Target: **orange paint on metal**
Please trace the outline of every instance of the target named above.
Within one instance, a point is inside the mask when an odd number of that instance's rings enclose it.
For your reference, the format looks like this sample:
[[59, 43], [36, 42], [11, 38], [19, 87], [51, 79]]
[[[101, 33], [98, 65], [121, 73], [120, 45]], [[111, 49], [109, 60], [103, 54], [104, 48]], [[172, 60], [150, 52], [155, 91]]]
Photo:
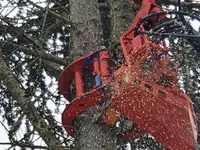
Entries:
[[[104, 84], [100, 87], [94, 85], [94, 87], [87, 92], [85, 92], [84, 85], [85, 84], [83, 78], [82, 71], [86, 68], [90, 68], [88, 73], [92, 74], [95, 80], [95, 74], [99, 75], [100, 78], [104, 79], [110, 76], [109, 71], [109, 64], [105, 61], [104, 63], [104, 60], [110, 60], [109, 54], [107, 49], [104, 49], [97, 52], [96, 52], [84, 57], [82, 57], [75, 61], [71, 64], [64, 70], [60, 76], [59, 81], [59, 90], [64, 97], [70, 102], [69, 106], [66, 107], [65, 110], [62, 115], [62, 122], [63, 126], [69, 135], [73, 136], [74, 135], [73, 122], [74, 118], [87, 109], [95, 105], [102, 100], [105, 95], [102, 93], [104, 86], [108, 83], [106, 79], [106, 82], [103, 81]], [[76, 93], [74, 98], [71, 97], [71, 94], [70, 87], [73, 80], [75, 80], [75, 91]], [[102, 63], [101, 63], [101, 59], [102, 59]]]
[[100, 63], [101, 76], [103, 80], [104, 85], [105, 84], [108, 84], [109, 83], [111, 78], [110, 79], [111, 75], [111, 68], [110, 70], [111, 65], [110, 67], [111, 62], [111, 58], [109, 56], [109, 52], [107, 51], [104, 51], [100, 52], [100, 54], [99, 59]]
[[69, 135], [74, 136], [74, 132], [73, 123], [74, 118], [87, 109], [95, 105], [100, 101], [103, 96], [103, 94], [95, 89], [89, 92], [83, 97], [81, 99], [77, 97], [72, 101], [68, 107], [66, 107], [62, 115], [62, 124], [64, 128], [67, 132]]
[[119, 112], [117, 112], [115, 108], [111, 107], [109, 107], [106, 111], [105, 116], [104, 114], [103, 119], [104, 123], [108, 125], [108, 126], [112, 126], [116, 124], [116, 122], [120, 119], [120, 115]]
[[77, 97], [82, 95], [84, 92], [83, 86], [84, 82], [83, 84], [82, 70], [75, 70], [74, 75], [75, 73], [75, 80], [76, 84], [75, 82], [76, 86], [76, 95]]

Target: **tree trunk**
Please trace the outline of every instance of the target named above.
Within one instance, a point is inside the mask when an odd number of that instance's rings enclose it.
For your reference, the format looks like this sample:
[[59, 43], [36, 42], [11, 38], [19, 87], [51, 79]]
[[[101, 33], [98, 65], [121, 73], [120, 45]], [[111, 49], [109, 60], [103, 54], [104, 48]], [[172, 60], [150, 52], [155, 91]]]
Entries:
[[126, 31], [127, 31], [132, 22], [133, 18], [134, 18], [137, 7], [137, 5], [133, 3], [133, 0], [108, 0], [108, 2], [110, 6], [111, 25], [111, 34], [110, 39], [111, 47], [115, 46], [119, 41], [120, 36]]
[[102, 45], [102, 28], [101, 28], [99, 12], [98, 5], [98, 1], [96, 0], [71, 0], [70, 2], [71, 20], [73, 24], [72, 31], [72, 33], [70, 43], [70, 55], [73, 60], [81, 56], [84, 56], [90, 53], [97, 51]]
[[[71, 15], [71, 19], [74, 25], [71, 37], [70, 54], [73, 60], [79, 57], [99, 50], [102, 45], [102, 29], [100, 21], [100, 17], [98, 5], [98, 0], [71, 0], [70, 3]], [[104, 108], [98, 105], [91, 108], [81, 114], [74, 119], [75, 139], [75, 150], [113, 150], [117, 149], [116, 144], [116, 134], [113, 129], [103, 124], [95, 123], [99, 118]]]
[[137, 8], [138, 10], [138, 5], [134, 4], [133, 1], [134, 0], [108, 0], [108, 1], [110, 8], [110, 18], [111, 22], [110, 33], [110, 40], [109, 40], [111, 52], [116, 61], [117, 66], [118, 65], [121, 65], [121, 60], [123, 60], [123, 56], [121, 46], [119, 45], [119, 41], [120, 37], [124, 32], [128, 30], [129, 26], [130, 26], [135, 15]]

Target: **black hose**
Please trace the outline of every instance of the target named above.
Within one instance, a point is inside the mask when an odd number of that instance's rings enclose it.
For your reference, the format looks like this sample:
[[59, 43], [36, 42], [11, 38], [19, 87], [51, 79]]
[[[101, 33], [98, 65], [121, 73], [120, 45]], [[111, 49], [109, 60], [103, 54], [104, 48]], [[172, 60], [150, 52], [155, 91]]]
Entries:
[[162, 33], [158, 32], [146, 31], [142, 30], [144, 31], [138, 31], [140, 35], [141, 34], [154, 35], [162, 36], [163, 35], [167, 37], [177, 37], [192, 38], [200, 38], [200, 35], [192, 35], [184, 34], [180, 34], [174, 33], [176, 34], [172, 33]]
[[163, 12], [153, 13], [148, 15], [141, 19], [136, 25], [134, 29], [134, 36], [137, 36], [140, 25], [145, 22], [150, 20], [151, 17], [164, 15], [171, 14], [176, 14], [184, 16], [188, 16], [192, 18], [192, 19], [196, 19], [196, 20], [200, 21], [200, 18], [192, 14], [180, 11], [165, 11], [167, 12]]
[[164, 22], [155, 26], [155, 27], [151, 29], [151, 31], [155, 31], [154, 32], [159, 30], [163, 28], [164, 29], [167, 31], [171, 30], [175, 30], [177, 28], [182, 27], [183, 28], [181, 25], [177, 24], [176, 25], [176, 20], [170, 20], [165, 22]]
[[[153, 36], [154, 35], [159, 36], [163, 39], [166, 37], [180, 37], [184, 38], [195, 48], [198, 53], [200, 53], [200, 33], [198, 36], [197, 34], [191, 26], [191, 25], [186, 22], [184, 16], [188, 16], [199, 21], [200, 21], [200, 18], [196, 16], [195, 15], [180, 11], [166, 11], [168, 12], [163, 12], [153, 13], [141, 19], [136, 25], [133, 32], [134, 36], [136, 36], [139, 34], [145, 34]], [[178, 21], [182, 23], [182, 25], [176, 24], [175, 25], [175, 21], [170, 20], [170, 21], [165, 22], [156, 26], [152, 29], [148, 31], [143, 30], [138, 31], [141, 24], [149, 21], [151, 17], [165, 15], [167, 14], [174, 14], [179, 16], [178, 19], [179, 17]], [[186, 33], [185, 34], [177, 33], [169, 33], [171, 30], [171, 32], [186, 31]], [[173, 24], [174, 21], [174, 26]]]

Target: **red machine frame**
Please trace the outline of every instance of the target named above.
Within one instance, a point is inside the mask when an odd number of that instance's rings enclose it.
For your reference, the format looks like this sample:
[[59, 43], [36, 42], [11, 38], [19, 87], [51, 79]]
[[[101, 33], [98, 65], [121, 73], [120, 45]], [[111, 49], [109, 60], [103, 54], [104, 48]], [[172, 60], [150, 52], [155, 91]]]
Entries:
[[[73, 136], [73, 119], [88, 108], [95, 105], [104, 99], [104, 92], [102, 89], [106, 86], [113, 88], [113, 93], [111, 99], [112, 108], [107, 110], [106, 116], [104, 116], [104, 121], [107, 125], [112, 124], [123, 116], [134, 122], [136, 126], [134, 130], [128, 133], [125, 133], [124, 137], [135, 137], [137, 131], [139, 130], [144, 131], [145, 134], [150, 134], [165, 147], [172, 150], [181, 150], [185, 149], [190, 150], [194, 150], [197, 139], [197, 125], [191, 100], [185, 93], [176, 86], [177, 77], [176, 70], [173, 65], [170, 64], [167, 47], [164, 41], [160, 41], [159, 44], [149, 41], [147, 35], [134, 35], [134, 30], [139, 20], [151, 13], [164, 11], [155, 2], [155, 0], [134, 0], [138, 4], [142, 2], [141, 10], [137, 14], [129, 30], [120, 37], [120, 42], [126, 63], [112, 73], [110, 69], [112, 62], [107, 49], [102, 50], [81, 58], [77, 60], [64, 70], [59, 79], [59, 90], [70, 103], [63, 113], [62, 119], [63, 125], [68, 134]], [[84, 88], [84, 80], [82, 74], [85, 67], [89, 67], [88, 72], [93, 75], [96, 84], [87, 93]], [[76, 96], [72, 99], [70, 96], [70, 87], [73, 80], [75, 80]], [[160, 20], [165, 19], [166, 16], [161, 16], [151, 18], [152, 26]], [[139, 30], [145, 29], [145, 22], [139, 26]], [[112, 121], [109, 119], [109, 113], [116, 117]], [[144, 71], [145, 63], [149, 65], [146, 71]]]
[[[103, 99], [103, 95], [102, 91], [105, 86], [106, 86], [110, 79], [111, 74], [110, 73], [109, 67], [112, 62], [109, 56], [108, 51], [107, 49], [103, 49], [99, 51], [89, 55], [85, 57], [80, 58], [74, 62], [64, 70], [59, 79], [59, 90], [63, 95], [70, 103], [63, 113], [62, 118], [63, 125], [65, 129], [68, 133], [69, 135], [73, 136], [74, 132], [72, 122], [75, 117], [79, 114], [84, 111], [88, 108], [93, 106]], [[93, 76], [96, 83], [95, 84], [92, 89], [88, 92], [84, 91], [84, 82], [82, 74], [83, 74], [83, 70], [84, 68], [88, 68], [90, 72]], [[75, 80], [75, 84], [76, 94], [74, 98], [72, 100], [71, 95], [70, 86], [72, 81]]]

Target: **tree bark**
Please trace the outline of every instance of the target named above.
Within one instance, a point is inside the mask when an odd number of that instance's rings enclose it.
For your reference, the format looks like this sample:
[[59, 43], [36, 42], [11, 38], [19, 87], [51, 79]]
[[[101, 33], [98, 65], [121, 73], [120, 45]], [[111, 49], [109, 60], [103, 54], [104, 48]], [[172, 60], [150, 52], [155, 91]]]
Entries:
[[70, 2], [71, 18], [72, 24], [73, 22], [72, 33], [70, 43], [71, 49], [70, 53], [72, 58], [75, 59], [81, 56], [83, 56], [96, 51], [102, 46], [102, 34], [103, 34], [100, 22], [100, 19], [98, 5], [98, 1], [96, 0], [71, 0]]
[[110, 15], [111, 25], [110, 30], [109, 49], [111, 49], [111, 53], [113, 57], [114, 59], [115, 57], [115, 63], [120, 66], [122, 62], [123, 58], [122, 50], [120, 44], [119, 46], [120, 40], [119, 42], [120, 37], [124, 32], [128, 30], [129, 26], [130, 26], [135, 15], [135, 13], [138, 8], [136, 4], [134, 4], [132, 0], [108, 0], [108, 1], [110, 8]]
[[112, 48], [116, 46], [119, 42], [119, 39], [122, 34], [126, 31], [127, 31], [132, 22], [134, 15], [135, 17], [136, 8], [137, 10], [137, 5], [133, 3], [133, 0], [108, 0], [108, 1], [110, 8], [111, 27], [110, 32], [111, 30], [110, 37], [110, 44]]
[[[100, 17], [98, 5], [98, 0], [70, 0], [71, 20], [74, 25], [73, 30], [71, 36], [70, 52], [70, 56], [73, 60], [79, 57], [99, 50], [102, 45], [102, 29], [100, 21]], [[98, 105], [90, 108], [75, 118], [74, 122], [75, 136], [75, 150], [113, 150], [117, 149], [116, 144], [116, 134], [113, 129], [103, 124], [95, 123], [99, 118], [102, 113], [102, 109], [105, 109]]]

